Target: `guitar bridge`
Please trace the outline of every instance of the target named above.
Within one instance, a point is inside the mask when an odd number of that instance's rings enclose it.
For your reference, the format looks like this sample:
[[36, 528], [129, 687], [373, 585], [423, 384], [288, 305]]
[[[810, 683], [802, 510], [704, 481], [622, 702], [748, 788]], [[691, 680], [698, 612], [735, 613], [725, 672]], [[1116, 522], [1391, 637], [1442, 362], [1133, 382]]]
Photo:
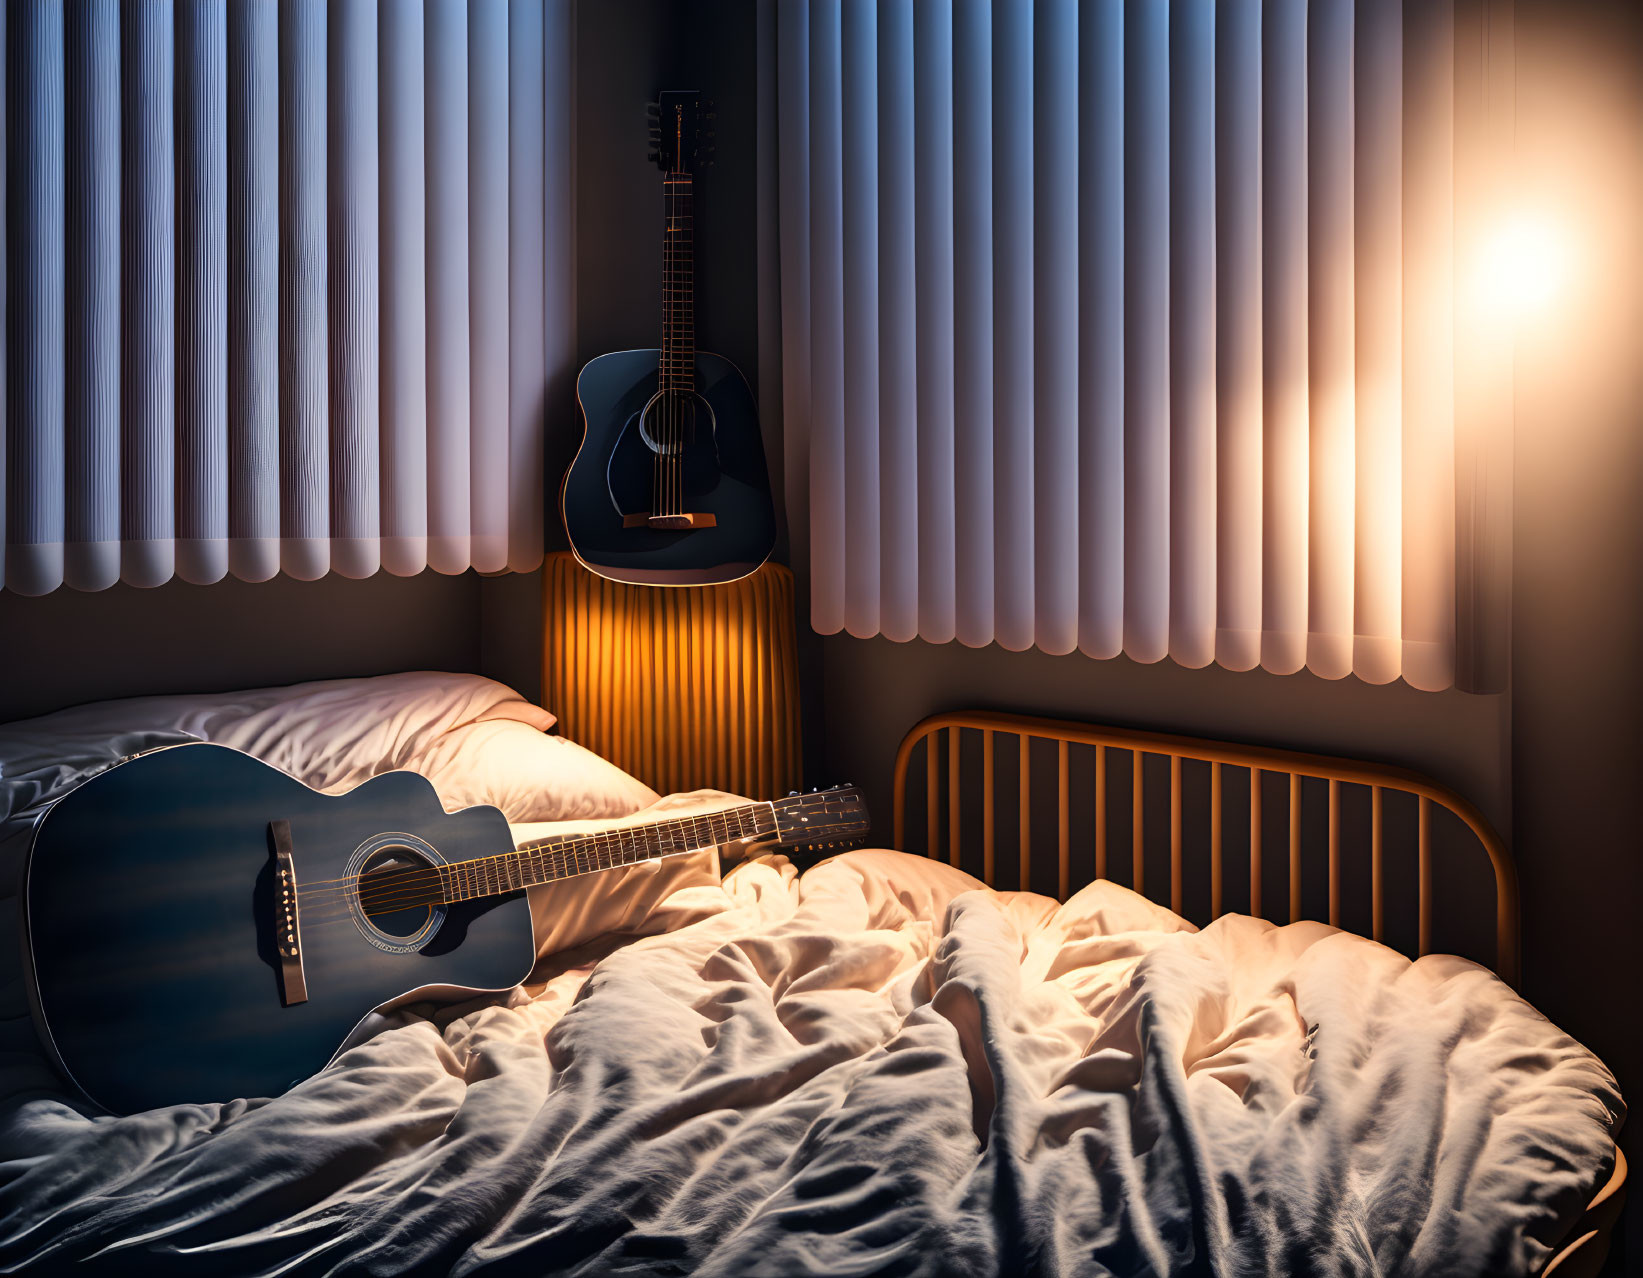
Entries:
[[301, 950], [301, 932], [297, 889], [289, 822], [275, 819], [269, 826], [272, 839], [275, 877], [275, 904], [274, 929], [282, 1003], [288, 1007], [308, 1000]]
[[623, 515], [623, 528], [648, 527], [669, 530], [686, 530], [716, 526], [716, 515], [710, 512], [702, 513], [659, 514], [641, 513]]

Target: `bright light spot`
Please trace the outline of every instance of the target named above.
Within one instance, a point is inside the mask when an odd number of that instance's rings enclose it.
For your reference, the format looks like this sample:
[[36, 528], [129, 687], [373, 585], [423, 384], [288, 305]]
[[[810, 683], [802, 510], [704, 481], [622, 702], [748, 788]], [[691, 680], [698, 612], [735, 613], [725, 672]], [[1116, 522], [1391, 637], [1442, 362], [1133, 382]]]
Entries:
[[1564, 290], [1571, 269], [1567, 240], [1548, 219], [1521, 213], [1506, 222], [1484, 241], [1478, 263], [1478, 300], [1487, 313], [1500, 318], [1521, 321], [1541, 316], [1553, 305]]

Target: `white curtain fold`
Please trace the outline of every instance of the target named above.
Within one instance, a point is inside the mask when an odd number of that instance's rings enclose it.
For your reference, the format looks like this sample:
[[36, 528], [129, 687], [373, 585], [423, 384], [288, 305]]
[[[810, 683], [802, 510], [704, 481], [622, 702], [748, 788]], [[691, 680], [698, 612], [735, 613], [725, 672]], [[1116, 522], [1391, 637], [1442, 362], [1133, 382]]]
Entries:
[[813, 625], [820, 631], [1161, 660], [1444, 688], [1456, 683], [1456, 438], [1456, 282], [1462, 271], [1455, 230], [1456, 15], [1451, 0], [1038, 0], [788, 0], [775, 6], [782, 346], [788, 465], [803, 479], [789, 513], [808, 522]]
[[4, 6], [5, 198], [4, 424], [0, 424], [0, 586], [24, 594], [160, 582], [395, 572], [531, 569], [543, 560], [543, 437], [548, 381], [569, 368], [572, 251], [571, 165], [571, 0], [289, 0], [276, 4], [21, 0]]

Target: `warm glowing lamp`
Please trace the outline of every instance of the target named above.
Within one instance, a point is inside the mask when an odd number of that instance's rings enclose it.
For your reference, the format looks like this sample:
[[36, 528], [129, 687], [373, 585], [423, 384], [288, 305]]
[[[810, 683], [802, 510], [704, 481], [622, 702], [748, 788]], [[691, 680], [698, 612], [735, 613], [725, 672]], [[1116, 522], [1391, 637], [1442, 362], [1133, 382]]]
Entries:
[[1477, 266], [1478, 301], [1485, 315], [1520, 322], [1545, 313], [1565, 288], [1570, 266], [1567, 239], [1548, 218], [1520, 212], [1501, 224], [1481, 245]]

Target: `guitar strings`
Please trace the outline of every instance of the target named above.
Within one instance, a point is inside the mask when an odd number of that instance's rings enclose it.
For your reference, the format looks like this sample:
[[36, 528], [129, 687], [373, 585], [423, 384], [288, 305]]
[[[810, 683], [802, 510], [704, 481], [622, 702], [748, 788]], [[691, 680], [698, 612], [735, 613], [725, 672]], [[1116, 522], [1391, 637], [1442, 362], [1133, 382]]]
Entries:
[[[543, 849], [533, 848], [438, 866], [429, 866], [393, 874], [393, 882], [357, 897], [363, 903], [380, 905], [404, 896], [406, 892], [424, 890], [437, 884], [443, 889], [445, 880], [443, 870], [460, 870], [471, 875], [476, 867], [533, 852], [546, 853], [541, 859], [548, 865], [570, 866], [583, 849], [597, 853], [611, 849], [622, 849], [627, 842], [616, 831], [585, 836], [570, 836], [564, 843]], [[349, 889], [333, 887], [322, 890], [319, 903], [324, 904], [327, 894], [332, 900], [349, 898]], [[726, 841], [715, 839], [683, 849], [688, 851]], [[686, 831], [693, 839], [703, 837], [702, 831]], [[658, 850], [653, 855], [666, 855], [666, 851]], [[653, 829], [657, 827], [635, 827], [642, 829]], [[708, 835], [717, 834], [710, 828]]]
[[688, 326], [686, 310], [694, 304], [689, 292], [692, 282], [684, 278], [685, 264], [689, 259], [689, 236], [686, 185], [687, 178], [681, 167], [680, 186], [675, 188], [674, 205], [676, 250], [682, 247], [685, 252], [676, 252], [678, 278], [675, 286], [684, 306], [674, 309], [681, 333], [674, 336], [679, 363], [675, 378], [677, 406], [676, 435], [674, 465], [676, 513], [683, 514], [683, 480], [684, 416], [686, 408], [683, 392], [691, 372], [684, 364], [685, 352], [679, 348], [680, 335]]
[[[684, 834], [690, 846], [657, 850], [651, 855], [589, 869], [602, 869], [751, 838], [779, 831], [746, 830], [745, 818], [768, 804], [775, 818], [774, 804], [756, 803], [694, 817], [686, 817], [635, 827], [624, 827], [583, 835], [566, 835], [485, 857], [439, 866], [425, 866], [403, 871], [378, 871], [298, 886], [298, 903], [320, 913], [318, 921], [324, 921], [326, 908], [358, 900], [362, 908], [371, 907], [379, 914], [404, 901], [404, 908], [427, 903], [424, 893], [436, 886], [444, 892], [446, 868], [472, 873], [474, 867], [533, 852], [545, 853], [545, 864], [561, 871], [575, 864], [582, 851], [598, 853], [611, 849], [626, 850], [627, 836], [638, 830]], [[351, 889], [372, 874], [390, 875], [392, 881], [356, 895]], [[504, 892], [514, 888], [500, 888], [500, 880], [480, 880]], [[543, 883], [569, 876], [556, 872]], [[738, 829], [730, 829], [730, 818], [735, 818]], [[696, 828], [706, 821], [707, 831]]]
[[669, 287], [674, 302], [667, 316], [667, 327], [672, 356], [667, 374], [669, 389], [667, 396], [667, 443], [669, 447], [667, 458], [667, 472], [672, 483], [668, 514], [679, 514], [679, 388], [679, 268], [679, 174], [674, 173], [674, 185], [668, 190], [673, 209], [669, 209], [669, 241], [674, 259], [670, 270]]
[[665, 426], [663, 464], [664, 486], [664, 500], [663, 513], [671, 515], [672, 507], [672, 414], [673, 402], [671, 391], [673, 372], [672, 362], [677, 356], [674, 327], [674, 313], [676, 306], [676, 289], [677, 251], [673, 223], [673, 208], [676, 203], [673, 184], [677, 175], [671, 171], [668, 176], [668, 223], [667, 232], [668, 254], [668, 311], [665, 317], [668, 350], [667, 383], [663, 408]]
[[[413, 888], [406, 882], [399, 882], [393, 888], [375, 895], [362, 895], [356, 900], [366, 914], [384, 914], [412, 908], [427, 908], [437, 904], [454, 904], [442, 896], [431, 902], [425, 892], [434, 884], [424, 881], [420, 887]], [[580, 868], [572, 857], [558, 855], [537, 872], [547, 871], [547, 876], [517, 887], [498, 885], [497, 890], [475, 894], [479, 896], [492, 896], [533, 886], [540, 886], [630, 863], [620, 861], [609, 866], [589, 865]], [[303, 926], [339, 921], [352, 917], [354, 901], [344, 895], [340, 899], [335, 896], [315, 906], [305, 908], [299, 918]], [[714, 844], [704, 844], [655, 852], [654, 857], [688, 854]], [[457, 901], [476, 899], [472, 897], [458, 897]], [[443, 890], [443, 880], [438, 880], [439, 888]]]
[[673, 384], [670, 400], [670, 415], [672, 426], [672, 449], [670, 465], [673, 482], [672, 514], [682, 514], [680, 434], [680, 420], [681, 406], [677, 387], [682, 374], [680, 340], [680, 312], [682, 273], [679, 215], [680, 197], [677, 183], [682, 181], [682, 174], [675, 174], [676, 183], [672, 192], [672, 234], [674, 254], [673, 276], [674, 307], [671, 319], [674, 366], [670, 380]]
[[[351, 898], [346, 889], [328, 889], [318, 902], [306, 905], [303, 922], [322, 922], [349, 916], [355, 899], [367, 913], [388, 913], [398, 909], [430, 905], [425, 893], [436, 885], [442, 893], [446, 883], [437, 866], [411, 872], [393, 873], [393, 884]], [[690, 853], [731, 841], [715, 837], [699, 842], [692, 839], [687, 846], [652, 850], [649, 855], [607, 865], [580, 864], [576, 855], [589, 841], [621, 848], [621, 841], [599, 837], [595, 840], [578, 838], [552, 851], [541, 866], [532, 868], [536, 872], [548, 872], [548, 877], [520, 887], [553, 882], [644, 860]], [[490, 889], [475, 895], [488, 896], [518, 889], [495, 880], [481, 880]], [[735, 841], [758, 836], [744, 833], [733, 836]], [[299, 906], [304, 905], [299, 888]], [[470, 865], [478, 862], [463, 862], [456, 865]], [[334, 908], [339, 905], [347, 907], [339, 911]], [[449, 903], [441, 896], [438, 903]]]
[[[597, 850], [624, 842], [626, 836], [639, 831], [699, 836], [698, 823], [707, 823], [709, 834], [717, 834], [714, 823], [723, 823], [725, 835], [702, 845], [756, 836], [759, 831], [750, 836], [746, 830], [730, 831], [728, 821], [734, 817], [739, 825], [747, 816], [765, 807], [772, 808], [772, 817], [779, 822], [776, 802], [764, 801], [694, 816], [582, 834], [565, 834], [487, 856], [447, 864], [443, 867], [429, 866], [397, 874], [395, 882], [406, 883], [409, 875], [421, 876], [425, 880], [438, 877], [442, 868], [468, 868], [530, 853], [566, 854], [585, 847]], [[299, 900], [305, 893], [312, 899], [322, 898], [328, 893], [345, 893], [375, 871], [302, 884], [298, 888]], [[825, 798], [833, 792], [820, 796], [799, 796], [796, 804], [782, 803], [802, 810], [818, 797]]]
[[[443, 883], [442, 870], [471, 868], [532, 852], [546, 852], [551, 859], [567, 859], [583, 848], [598, 851], [624, 844], [624, 836], [634, 830], [685, 834], [699, 838], [703, 832], [692, 827], [698, 822], [709, 821], [708, 834], [717, 836], [718, 832], [712, 823], [714, 818], [727, 819], [735, 815], [739, 823], [744, 814], [756, 812], [764, 804], [750, 804], [694, 818], [677, 818], [671, 821], [581, 835], [558, 836], [554, 841], [530, 845], [485, 857], [395, 873], [393, 884], [378, 890], [389, 893], [389, 897], [360, 895], [357, 899], [375, 904], [414, 887], [423, 888]], [[299, 904], [307, 900], [322, 906], [329, 899], [348, 899], [354, 886], [378, 870], [369, 873], [313, 882], [297, 887]], [[698, 846], [703, 847], [756, 835], [731, 832], [727, 823], [724, 828], [727, 838], [715, 838]]]
[[[499, 880], [481, 880], [481, 889], [470, 896], [458, 896], [453, 901], [440, 896], [435, 902], [428, 899], [426, 891], [437, 884], [442, 890], [446, 886], [439, 876], [420, 876], [420, 886], [413, 886], [409, 879], [398, 882], [388, 889], [356, 898], [333, 895], [311, 908], [321, 920], [348, 916], [356, 900], [367, 913], [385, 913], [398, 909], [435, 904], [449, 904], [552, 883], [583, 875], [670, 856], [690, 854], [731, 840], [718, 839], [701, 842], [691, 841], [686, 845], [649, 850], [646, 855], [607, 864], [581, 860], [569, 849], [562, 849], [531, 870], [532, 880], [517, 887]], [[311, 917], [305, 909], [304, 922]], [[348, 907], [339, 911], [337, 905]]]
[[[565, 860], [558, 863], [555, 873], [548, 878], [534, 881], [517, 889], [509, 887], [480, 895], [495, 896], [533, 886], [543, 886], [599, 872], [606, 869], [619, 868], [625, 863], [609, 866], [589, 866], [577, 868], [573, 862]], [[354, 916], [351, 906], [345, 903], [340, 910], [335, 902], [328, 902], [311, 910], [305, 909], [298, 918], [303, 929], [352, 920]], [[431, 909], [438, 905], [458, 904], [477, 897], [461, 897], [454, 901], [439, 899], [430, 902], [424, 895], [401, 898], [402, 903], [371, 901], [364, 913], [380, 915], [415, 908]], [[656, 853], [656, 858], [690, 854], [715, 845], [705, 844], [686, 848], [676, 848]]]
[[[638, 826], [581, 834], [554, 836], [552, 840], [521, 846], [510, 851], [450, 864], [465, 866], [473, 866], [525, 853], [546, 851], [555, 852], [586, 843], [596, 845], [619, 841], [622, 835], [634, 830], [652, 830], [659, 831], [682, 827], [688, 824], [752, 812], [766, 805], [761, 803], [744, 805], [696, 817], [684, 817]], [[302, 886], [299, 891], [335, 885], [355, 884], [368, 875], [361, 874], [326, 880], [318, 880]]]
[[[428, 904], [427, 893], [434, 888], [440, 892], [440, 901], [444, 903], [445, 880], [436, 867], [407, 873], [392, 874], [392, 882], [355, 896], [346, 889], [328, 889], [317, 901], [303, 902], [299, 888], [299, 903], [305, 910], [305, 921], [314, 911], [321, 920], [332, 910], [336, 918], [349, 914], [355, 901], [368, 913], [387, 913], [396, 909]], [[545, 872], [548, 876], [535, 882], [546, 883], [598, 869], [612, 868], [629, 862], [614, 862], [609, 866], [589, 866], [585, 869], [573, 869], [578, 863], [573, 855], [565, 855], [571, 849], [562, 849], [544, 860], [543, 865], [531, 867], [533, 875]], [[643, 859], [699, 850], [715, 843], [693, 844], [688, 847], [657, 850]], [[485, 879], [482, 883], [495, 889], [477, 895], [489, 895], [516, 889], [497, 880]], [[339, 905], [349, 907], [338, 913], [333, 908]]]
[[[376, 871], [298, 886], [299, 903], [305, 898], [322, 903], [328, 897], [339, 899], [348, 897], [356, 885], [376, 874], [392, 874], [394, 882], [384, 889], [394, 894], [410, 887], [423, 887], [443, 882], [442, 869], [459, 869], [470, 874], [477, 867], [505, 859], [535, 852], [545, 852], [552, 860], [586, 847], [595, 851], [622, 844], [618, 831], [582, 836], [567, 836], [563, 843], [526, 848], [438, 866], [425, 866], [401, 872]], [[368, 898], [375, 903], [381, 896]], [[642, 829], [655, 829], [660, 827], [634, 827]], [[366, 900], [368, 896], [362, 895], [357, 899]]]
[[668, 417], [671, 400], [668, 394], [674, 350], [672, 332], [672, 317], [674, 301], [674, 248], [672, 228], [672, 183], [675, 175], [669, 170], [666, 177], [665, 242], [665, 295], [663, 321], [663, 342], [661, 424], [660, 436], [662, 448], [658, 463], [660, 491], [656, 507], [657, 515], [667, 515], [670, 459], [668, 452], [670, 435]]

